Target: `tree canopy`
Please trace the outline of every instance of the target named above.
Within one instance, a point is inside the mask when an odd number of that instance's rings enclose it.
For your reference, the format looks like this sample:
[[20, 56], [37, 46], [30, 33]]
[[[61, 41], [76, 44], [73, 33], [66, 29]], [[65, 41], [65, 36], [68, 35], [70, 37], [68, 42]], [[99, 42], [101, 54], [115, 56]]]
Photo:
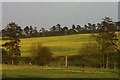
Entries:
[[15, 64], [17, 63], [14, 63], [14, 59], [17, 58], [18, 59], [21, 55], [20, 48], [20, 44], [19, 46], [20, 41], [19, 36], [20, 36], [19, 31], [19, 26], [16, 24], [12, 22], [12, 23], [7, 24], [5, 29], [7, 32], [6, 36], [8, 37], [9, 41], [2, 45], [5, 49], [7, 53], [7, 54], [9, 57], [11, 61], [11, 64]]

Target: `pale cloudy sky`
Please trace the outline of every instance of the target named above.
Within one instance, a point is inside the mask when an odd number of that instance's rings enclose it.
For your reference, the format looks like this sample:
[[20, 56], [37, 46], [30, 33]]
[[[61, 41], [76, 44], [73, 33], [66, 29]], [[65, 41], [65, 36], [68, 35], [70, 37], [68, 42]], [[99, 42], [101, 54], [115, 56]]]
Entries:
[[118, 19], [118, 3], [116, 2], [70, 2], [72, 3], [68, 2], [3, 2], [2, 5], [2, 25], [3, 27], [10, 22], [15, 22], [21, 26], [23, 27], [31, 25], [39, 28], [43, 27], [47, 29], [48, 29], [54, 25], [58, 24], [58, 23], [62, 25], [60, 26], [64, 26], [71, 27], [72, 24], [80, 24], [82, 27], [85, 23], [86, 24], [89, 22], [94, 23], [101, 22], [102, 18], [104, 18], [106, 16], [113, 18], [114, 21], [117, 21]]

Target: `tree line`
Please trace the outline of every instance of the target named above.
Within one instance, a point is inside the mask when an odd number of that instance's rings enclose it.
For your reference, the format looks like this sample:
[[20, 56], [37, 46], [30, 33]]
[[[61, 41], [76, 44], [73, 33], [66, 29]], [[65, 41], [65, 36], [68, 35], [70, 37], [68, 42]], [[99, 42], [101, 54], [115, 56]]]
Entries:
[[[86, 25], [82, 26], [73, 24], [70, 29], [66, 26], [63, 27], [59, 24], [55, 24], [57, 25], [53, 26], [48, 30], [44, 29], [46, 28], [42, 28], [39, 30], [38, 31], [37, 27], [29, 26], [27, 26], [22, 29], [22, 27], [17, 24], [13, 22], [10, 23], [17, 26], [17, 32], [18, 30], [17, 36], [18, 34], [20, 38], [24, 38], [35, 37], [39, 37], [54, 36], [68, 35], [73, 34], [78, 34], [93, 33], [99, 33], [101, 29], [102, 25], [101, 23], [94, 24], [90, 23], [89, 23]], [[9, 30], [6, 28], [5, 28], [1, 30], [2, 38], [4, 39], [8, 38], [6, 37], [9, 36]], [[120, 23], [119, 21], [117, 22], [112, 22], [116, 25], [115, 27], [115, 31], [120, 31]], [[8, 26], [7, 24], [6, 26]]]

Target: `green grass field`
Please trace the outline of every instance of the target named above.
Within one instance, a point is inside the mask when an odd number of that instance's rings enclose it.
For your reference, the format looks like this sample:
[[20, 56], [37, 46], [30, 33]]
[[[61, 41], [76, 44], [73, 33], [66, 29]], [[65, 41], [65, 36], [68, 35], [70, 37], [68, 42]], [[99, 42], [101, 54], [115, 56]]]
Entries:
[[34, 66], [22, 66], [18, 65], [20, 66], [7, 65], [3, 65], [3, 69], [1, 70], [3, 70], [2, 77], [5, 78], [118, 78], [118, 70], [108, 69], [102, 69], [92, 68], [88, 68], [72, 67], [50, 67]]

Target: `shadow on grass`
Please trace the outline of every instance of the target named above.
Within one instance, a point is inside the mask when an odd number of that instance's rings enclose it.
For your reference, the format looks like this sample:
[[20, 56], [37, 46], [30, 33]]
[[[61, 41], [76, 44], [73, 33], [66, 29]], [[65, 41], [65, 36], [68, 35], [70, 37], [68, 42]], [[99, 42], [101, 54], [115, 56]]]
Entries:
[[8, 76], [7, 74], [3, 73], [2, 76], [2, 78], [46, 78], [44, 77], [40, 77], [32, 76], [20, 75], [15, 76], [17, 77]]
[[46, 77], [42, 77], [30, 76], [20, 75], [16, 77], [21, 78], [44, 78]]
[[11, 77], [3, 73], [2, 76], [2, 78], [11, 78]]

